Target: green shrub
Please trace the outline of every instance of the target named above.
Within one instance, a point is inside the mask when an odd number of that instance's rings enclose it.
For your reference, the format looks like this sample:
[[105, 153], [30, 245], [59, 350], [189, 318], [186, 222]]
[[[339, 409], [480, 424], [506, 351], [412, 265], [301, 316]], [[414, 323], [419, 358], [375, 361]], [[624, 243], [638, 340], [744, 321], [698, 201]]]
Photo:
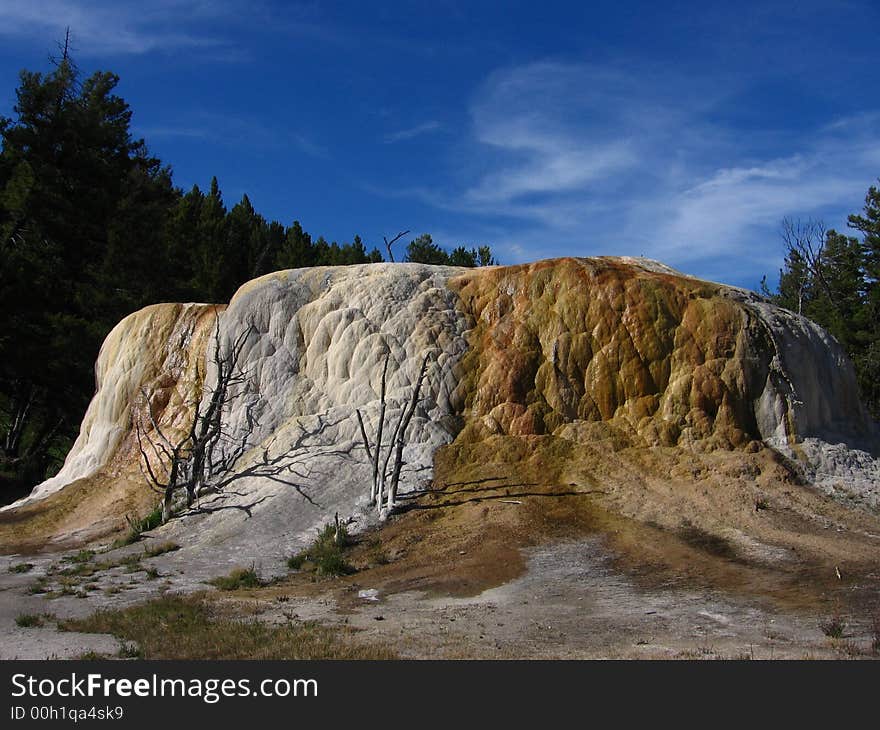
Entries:
[[320, 530], [316, 539], [312, 546], [288, 559], [287, 563], [288, 567], [295, 570], [312, 568], [318, 575], [336, 576], [349, 574], [355, 572], [353, 567], [345, 560], [344, 549], [351, 544], [351, 539], [345, 526], [340, 523], [338, 531], [336, 525], [328, 523]]
[[38, 627], [43, 625], [43, 620], [41, 616], [36, 614], [20, 614], [15, 620], [17, 626], [22, 627]]
[[239, 567], [226, 576], [217, 577], [207, 582], [219, 589], [229, 591], [244, 588], [257, 588], [266, 584], [259, 576], [253, 566], [247, 569]]
[[180, 545], [174, 542], [168, 541], [146, 549], [144, 551], [143, 557], [150, 558], [158, 556], [166, 553], [175, 551], [180, 549]]
[[73, 555], [67, 556], [63, 559], [66, 562], [70, 562], [79, 564], [83, 564], [88, 562], [95, 556], [95, 551], [84, 549]]
[[121, 547], [132, 544], [140, 539], [142, 533], [154, 529], [162, 524], [162, 511], [161, 506], [157, 506], [144, 518], [134, 518], [130, 515], [126, 516], [126, 520], [129, 526], [129, 530], [127, 534], [116, 541], [111, 545], [111, 549], [115, 549]]
[[17, 563], [19, 564], [10, 565], [8, 569], [9, 573], [15, 573], [19, 574], [26, 573], [33, 569], [34, 565], [30, 563]]
[[41, 576], [32, 584], [28, 588], [28, 593], [32, 595], [36, 595], [43, 594], [47, 593], [49, 589], [46, 584], [46, 580], [47, 580], [45, 576]]
[[834, 615], [827, 620], [820, 623], [820, 628], [825, 636], [830, 638], [839, 639], [844, 636], [846, 625], [840, 615]]

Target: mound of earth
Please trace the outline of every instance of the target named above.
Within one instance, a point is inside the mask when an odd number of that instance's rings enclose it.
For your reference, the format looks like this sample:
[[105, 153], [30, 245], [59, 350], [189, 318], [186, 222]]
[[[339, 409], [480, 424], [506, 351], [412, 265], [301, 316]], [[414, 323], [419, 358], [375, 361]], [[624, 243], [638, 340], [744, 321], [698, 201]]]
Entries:
[[[257, 562], [269, 574], [285, 573], [285, 559], [311, 541], [315, 529], [339, 514], [355, 532], [379, 521], [366, 502], [372, 473], [355, 414], [360, 411], [370, 435], [378, 430], [383, 365], [387, 362], [387, 420], [393, 423], [407, 405], [426, 355], [427, 374], [404, 447], [401, 512], [385, 530], [431, 519], [437, 542], [420, 559], [418, 549], [388, 586], [465, 593], [501, 585], [525, 570], [524, 549], [596, 531], [616, 535], [613, 519], [630, 525], [617, 540], [621, 561], [651, 566], [654, 549], [665, 542], [733, 563], [796, 577], [803, 569], [868, 574], [876, 563], [880, 524], [880, 443], [876, 427], [860, 403], [852, 367], [837, 342], [821, 328], [744, 290], [694, 279], [650, 260], [625, 258], [564, 259], [476, 270], [402, 263], [280, 271], [245, 284], [227, 305], [159, 304], [127, 316], [107, 337], [96, 364], [97, 391], [62, 470], [21, 500], [0, 510], [0, 550], [5, 553], [36, 553], [110, 541], [155, 506], [158, 496], [144, 477], [143, 438], [179, 438], [191, 427], [196, 405], [210, 398], [217, 375], [215, 344], [241, 342], [241, 377], [221, 411], [222, 455], [203, 495], [153, 534], [182, 546], [167, 559], [193, 585], [232, 566]], [[159, 475], [169, 466], [160, 448], [151, 450], [148, 465]], [[469, 558], [456, 560], [459, 540]]]

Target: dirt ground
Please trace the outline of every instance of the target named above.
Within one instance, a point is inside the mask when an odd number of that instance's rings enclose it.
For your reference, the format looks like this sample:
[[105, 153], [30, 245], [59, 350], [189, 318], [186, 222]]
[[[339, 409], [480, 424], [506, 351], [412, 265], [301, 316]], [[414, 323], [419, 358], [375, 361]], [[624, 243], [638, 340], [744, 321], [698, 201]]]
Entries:
[[[729, 546], [693, 530], [674, 533], [617, 516], [601, 507], [601, 496], [563, 490], [498, 490], [488, 483], [462, 485], [412, 498], [409, 510], [381, 529], [362, 536], [350, 557], [359, 572], [343, 578], [321, 579], [297, 573], [272, 588], [244, 594], [230, 600], [257, 601], [250, 606], [266, 621], [296, 619], [330, 621], [360, 629], [364, 640], [393, 644], [403, 656], [415, 658], [849, 658], [874, 656], [875, 617], [880, 609], [880, 571], [837, 575], [838, 569], [792, 562], [783, 569], [771, 568], [729, 551]], [[821, 627], [836, 617], [844, 624], [843, 637], [829, 638]]]
[[[480, 463], [470, 451], [439, 453], [434, 483], [425, 491], [403, 495], [399, 512], [385, 522], [357, 534], [345, 558], [357, 571], [344, 577], [318, 577], [308, 571], [292, 571], [265, 587], [207, 594], [243, 616], [271, 623], [313, 621], [355, 629], [356, 640], [388, 646], [405, 658], [722, 658], [735, 659], [872, 658], [880, 643], [880, 518], [863, 508], [854, 509], [786, 476], [772, 453], [605, 453], [599, 461], [583, 450], [575, 459], [541, 452], [559, 447], [551, 443], [523, 454], [514, 447], [506, 457]], [[169, 592], [207, 590], [204, 579], [187, 570], [186, 548], [126, 565], [122, 559], [145, 548], [139, 544], [108, 553], [117, 564], [73, 583], [57, 583], [63, 554], [53, 553], [0, 557], [0, 658], [76, 657], [89, 650], [111, 657], [120, 645], [111, 636], [59, 634], [50, 619], [41, 627], [16, 627], [15, 618], [23, 613], [82, 616], [97, 608], [118, 608]], [[253, 562], [249, 557], [216, 555], [218, 576], [232, 565]], [[10, 571], [25, 560], [34, 565], [26, 574]], [[44, 594], [30, 593], [42, 575]], [[602, 464], [601, 470], [586, 471], [587, 463]]]

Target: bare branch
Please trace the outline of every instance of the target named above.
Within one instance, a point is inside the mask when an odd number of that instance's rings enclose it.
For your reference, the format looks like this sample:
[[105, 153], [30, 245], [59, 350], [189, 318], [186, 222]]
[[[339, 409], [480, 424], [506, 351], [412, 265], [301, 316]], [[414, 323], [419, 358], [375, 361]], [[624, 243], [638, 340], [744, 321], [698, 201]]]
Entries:
[[364, 446], [369, 460], [372, 462], [373, 458], [368, 439], [364, 423], [359, 409], [356, 409], [356, 413]]
[[395, 262], [392, 249], [392, 245], [401, 238], [411, 232], [407, 230], [399, 233], [390, 241], [385, 237], [383, 237], [389, 256], [391, 263]]
[[373, 455], [373, 487], [371, 491], [371, 501], [375, 498], [377, 507], [381, 508], [382, 498], [382, 494], [384, 483], [384, 472], [380, 476], [379, 469], [379, 463], [386, 408], [386, 398], [387, 372], [390, 355], [390, 350], [386, 355], [383, 368], [381, 383], [380, 408], [376, 439], [376, 445]]
[[395, 453], [395, 463], [388, 494], [388, 503], [389, 509], [393, 509], [397, 494], [400, 475], [403, 463], [402, 456], [405, 435], [416, 409], [420, 395], [421, 386], [426, 374], [428, 359], [429, 355], [424, 356], [408, 409], [402, 415], [400, 425], [395, 435], [394, 445]]
[[[406, 434], [419, 402], [422, 385], [425, 380], [430, 353], [424, 356], [409, 400], [401, 409], [396, 421], [391, 440], [383, 454], [382, 436], [385, 425], [387, 381], [387, 369], [390, 356], [390, 351], [385, 359], [382, 376], [380, 397], [379, 414], [375, 444], [371, 448], [362, 416], [359, 409], [355, 409], [365, 450], [372, 464], [372, 478], [370, 494], [370, 504], [375, 502], [379, 515], [386, 515], [394, 509], [403, 462], [403, 451], [406, 441]], [[393, 455], [394, 464], [387, 490], [387, 506], [385, 502], [386, 482], [388, 478], [388, 467]], [[354, 448], [353, 443], [349, 451]]]
[[804, 296], [808, 285], [812, 281], [818, 284], [827, 296], [832, 306], [839, 311], [840, 307], [838, 299], [825, 274], [825, 250], [828, 232], [823, 221], [810, 219], [805, 221], [783, 218], [781, 236], [788, 252], [796, 255], [803, 260], [806, 267], [804, 278], [799, 282], [798, 301], [798, 313], [802, 314]]

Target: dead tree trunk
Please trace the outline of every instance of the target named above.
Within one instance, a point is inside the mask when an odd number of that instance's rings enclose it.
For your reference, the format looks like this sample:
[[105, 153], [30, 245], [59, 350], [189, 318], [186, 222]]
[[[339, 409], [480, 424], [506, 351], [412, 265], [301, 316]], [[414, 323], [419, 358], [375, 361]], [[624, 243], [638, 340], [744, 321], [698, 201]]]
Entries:
[[390, 262], [395, 262], [393, 253], [392, 246], [395, 242], [411, 231], [407, 230], [399, 233], [390, 241], [385, 236], [383, 239], [385, 243], [386, 249], [388, 253]]
[[375, 502], [380, 509], [382, 504], [385, 472], [384, 464], [380, 476], [379, 466], [386, 407], [386, 395], [387, 373], [390, 353], [385, 358], [381, 382], [381, 390], [379, 420], [377, 429], [376, 446], [373, 456], [373, 468], [370, 504]]
[[798, 220], [794, 221], [785, 217], [782, 222], [782, 238], [789, 256], [797, 256], [804, 262], [805, 270], [798, 288], [798, 315], [802, 314], [804, 298], [808, 287], [815, 286], [823, 290], [833, 308], [840, 313], [841, 307], [838, 295], [830, 285], [825, 272], [826, 264], [826, 249], [829, 232], [822, 221], [816, 221], [809, 219], [805, 222]]
[[216, 382], [210, 389], [210, 395], [206, 403], [204, 388], [196, 399], [192, 419], [184, 436], [174, 441], [163, 431], [153, 411], [149, 395], [145, 390], [140, 391], [151, 429], [148, 433], [141, 418], [133, 418], [135, 431], [141, 456], [141, 469], [151, 487], [162, 494], [162, 514], [164, 523], [172, 516], [175, 497], [182, 490], [185, 494], [186, 506], [190, 507], [204, 488], [214, 462], [213, 451], [222, 438], [222, 414], [224, 407], [233, 395], [230, 388], [245, 382], [246, 377], [239, 367], [238, 362], [251, 327], [240, 333], [228, 350], [224, 352], [221, 340], [219, 314], [215, 322], [214, 346], [212, 361], [216, 369]]
[[405, 436], [416, 409], [420, 395], [421, 386], [427, 370], [428, 356], [426, 355], [423, 360], [408, 409], [403, 411], [395, 431], [395, 437], [393, 441], [395, 456], [394, 465], [389, 486], [387, 507], [389, 511], [395, 508], [400, 476], [403, 464], [403, 450], [405, 443]]
[[[379, 417], [375, 442], [371, 447], [361, 412], [355, 409], [365, 450], [372, 463], [372, 478], [369, 505], [375, 504], [379, 514], [388, 513], [395, 508], [400, 477], [403, 464], [403, 451], [406, 441], [406, 433], [419, 402], [421, 387], [427, 371], [428, 355], [424, 357], [410, 400], [401, 411], [396, 423], [391, 440], [387, 445], [383, 445], [382, 439], [385, 426], [386, 404], [386, 385], [389, 354], [385, 359], [383, 370], [380, 393]], [[393, 455], [394, 459], [389, 482], [389, 466]]]

